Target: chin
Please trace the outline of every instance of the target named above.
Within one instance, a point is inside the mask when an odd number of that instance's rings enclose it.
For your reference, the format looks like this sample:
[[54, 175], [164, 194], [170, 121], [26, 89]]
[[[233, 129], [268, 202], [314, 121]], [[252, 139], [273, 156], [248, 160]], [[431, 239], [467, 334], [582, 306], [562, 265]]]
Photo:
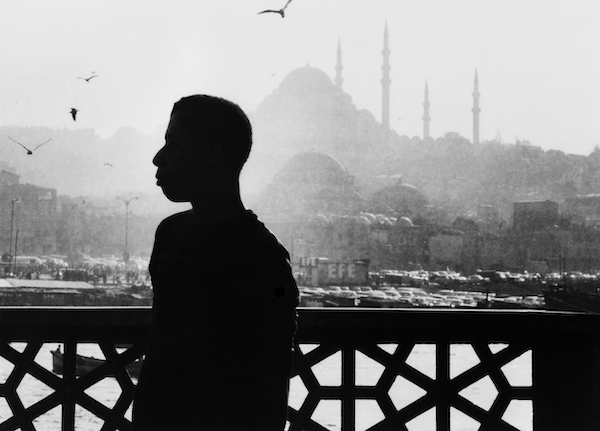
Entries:
[[179, 203], [190, 202], [190, 200], [186, 198], [169, 195], [165, 193], [165, 196], [171, 201], [175, 203]]
[[190, 202], [190, 200], [188, 197], [180, 195], [176, 193], [170, 192], [167, 190], [165, 190], [165, 187], [161, 187], [164, 195], [168, 199], [173, 202], [178, 203], [186, 202]]

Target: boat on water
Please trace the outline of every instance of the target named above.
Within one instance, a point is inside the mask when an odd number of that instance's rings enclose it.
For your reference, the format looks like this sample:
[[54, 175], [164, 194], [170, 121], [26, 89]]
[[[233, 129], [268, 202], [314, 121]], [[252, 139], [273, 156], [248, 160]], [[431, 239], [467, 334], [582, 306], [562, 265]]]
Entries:
[[[105, 363], [105, 360], [76, 354], [76, 376], [80, 376], [85, 374]], [[55, 350], [51, 351], [53, 360], [53, 366], [52, 371], [56, 374], [63, 374], [64, 355], [61, 351], [60, 346]], [[126, 366], [127, 371], [131, 377], [138, 378], [140, 374], [143, 363], [143, 359], [139, 359]]]

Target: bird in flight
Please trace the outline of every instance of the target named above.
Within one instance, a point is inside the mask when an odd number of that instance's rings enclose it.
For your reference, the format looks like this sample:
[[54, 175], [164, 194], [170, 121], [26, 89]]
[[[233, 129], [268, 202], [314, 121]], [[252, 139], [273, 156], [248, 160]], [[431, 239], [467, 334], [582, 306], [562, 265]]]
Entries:
[[[93, 75], [87, 78], [83, 77], [79, 77], [76, 79], [81, 79], [87, 81], [85, 82], [90, 82], [90, 80], [100, 75], [95, 74], [91, 74]], [[92, 73], [94, 73], [93, 71]]]
[[70, 112], [74, 121], [76, 121], [76, 117], [77, 113], [79, 110], [75, 108], [71, 108], [71, 111]]
[[270, 10], [270, 9], [259, 12], [258, 14], [271, 13], [276, 13], [280, 14], [283, 19], [285, 16], [285, 10], [292, 0], [287, 0], [286, 4], [285, 5], [282, 9], [278, 10]]
[[114, 167], [113, 166], [111, 163], [104, 163], [104, 166]]
[[47, 143], [51, 140], [51, 138], [41, 144], [38, 145], [32, 150], [26, 147], [26, 146], [9, 136], [8, 138], [12, 141], [16, 143], [22, 147], [26, 150], [28, 155], [32, 155], [35, 150], [36, 150], [43, 145]]

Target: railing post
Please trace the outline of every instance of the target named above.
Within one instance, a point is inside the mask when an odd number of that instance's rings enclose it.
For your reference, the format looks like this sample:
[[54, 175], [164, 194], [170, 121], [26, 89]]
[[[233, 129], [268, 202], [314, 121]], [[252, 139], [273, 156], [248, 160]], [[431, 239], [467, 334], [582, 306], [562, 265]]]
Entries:
[[[449, 367], [450, 349], [449, 342], [444, 336], [436, 344], [436, 380], [438, 384], [445, 388], [448, 386], [450, 379], [450, 371]], [[439, 399], [436, 408], [436, 425], [437, 431], [450, 431], [450, 401], [446, 392], [447, 391], [442, 391], [442, 395]]]
[[534, 421], [534, 430], [545, 430], [564, 431], [573, 430], [584, 431], [599, 430], [599, 374], [598, 337], [585, 328], [580, 331], [567, 331], [559, 333], [547, 333], [537, 339], [533, 352]]
[[75, 386], [77, 377], [76, 374], [76, 342], [72, 340], [65, 340], [64, 344], [63, 367], [63, 378], [67, 387], [72, 389], [67, 394], [65, 401], [62, 404], [62, 431], [70, 431], [75, 430], [75, 397], [72, 390]]
[[355, 355], [355, 350], [347, 341], [343, 344], [341, 362], [342, 360], [342, 389], [346, 396], [341, 400], [342, 418], [341, 417], [342, 429], [345, 431], [355, 431], [356, 401]]

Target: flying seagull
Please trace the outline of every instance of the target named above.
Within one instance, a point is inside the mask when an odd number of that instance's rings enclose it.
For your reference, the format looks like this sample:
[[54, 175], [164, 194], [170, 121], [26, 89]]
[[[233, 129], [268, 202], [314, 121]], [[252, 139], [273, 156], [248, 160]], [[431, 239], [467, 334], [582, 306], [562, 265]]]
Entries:
[[28, 155], [32, 155], [34, 153], [32, 152], [38, 149], [38, 148], [47, 143], [51, 140], [51, 138], [41, 144], [38, 145], [32, 150], [26, 147], [26, 146], [19, 142], [15, 140], [11, 137], [9, 135], [9, 139], [14, 142], [21, 146], [26, 150]]
[[283, 19], [285, 17], [285, 13], [284, 12], [287, 7], [292, 0], [288, 0], [284, 7], [282, 9], [278, 10], [270, 10], [270, 9], [259, 12], [258, 14], [271, 13], [276, 13], [280, 14]]
[[[79, 77], [76, 79], [81, 79], [87, 81], [85, 82], [89, 82], [92, 79], [98, 76], [97, 74], [95, 75], [93, 75], [87, 78], [83, 77]], [[93, 71], [92, 73], [94, 73]]]
[[104, 166], [114, 167], [113, 166], [111, 163], [104, 163]]
[[71, 111], [70, 112], [74, 121], [76, 121], [76, 117], [77, 113], [79, 110], [75, 108], [71, 108]]

